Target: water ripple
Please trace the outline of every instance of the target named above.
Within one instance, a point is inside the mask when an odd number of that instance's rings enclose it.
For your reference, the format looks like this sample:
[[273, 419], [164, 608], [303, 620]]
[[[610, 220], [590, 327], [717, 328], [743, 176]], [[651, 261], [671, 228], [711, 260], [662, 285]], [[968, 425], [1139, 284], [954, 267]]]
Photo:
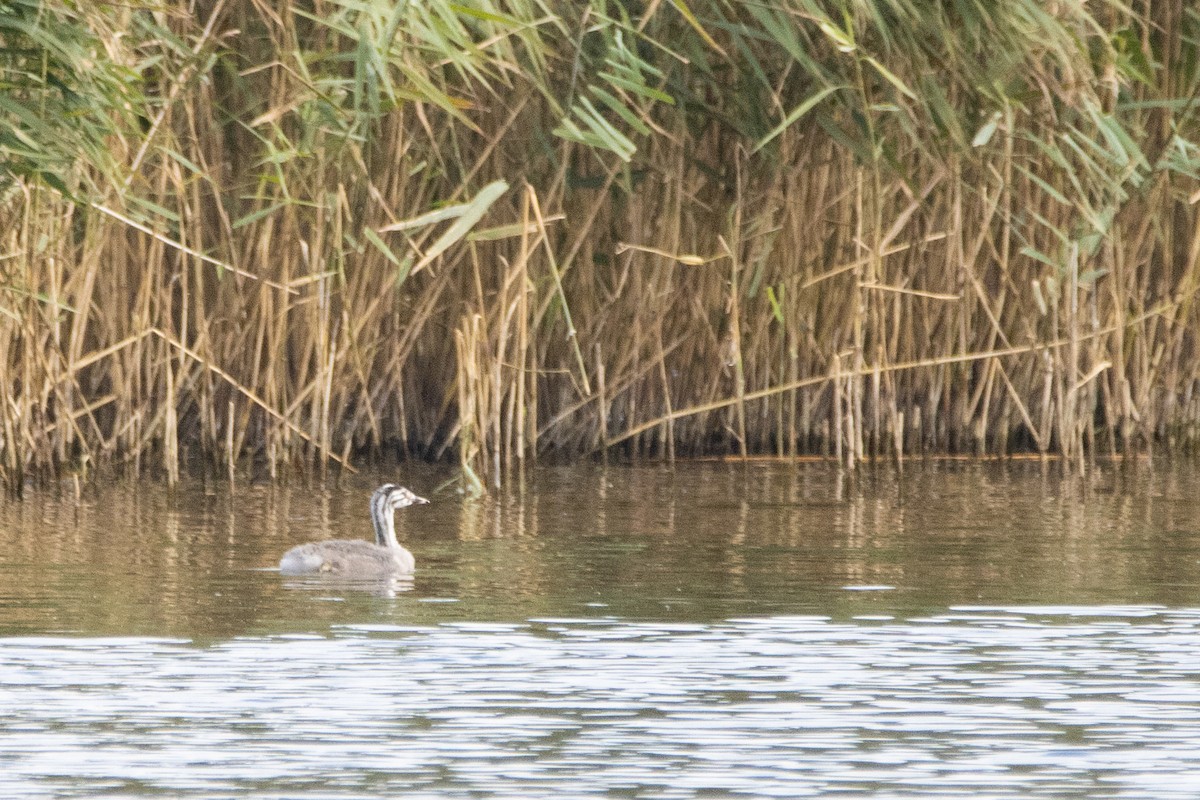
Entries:
[[1200, 612], [1152, 607], [960, 607], [927, 618], [841, 622], [820, 616], [733, 619], [711, 625], [547, 618], [512, 624], [344, 625], [325, 637], [248, 636], [205, 648], [180, 639], [27, 637], [0, 639], [0, 797], [161, 795], [183, 797], [452, 797], [545, 798], [603, 796], [689, 798], [738, 795], [760, 797], [1050, 797], [1193, 798], [1200, 783], [1200, 693], [1192, 667], [1200, 640]]

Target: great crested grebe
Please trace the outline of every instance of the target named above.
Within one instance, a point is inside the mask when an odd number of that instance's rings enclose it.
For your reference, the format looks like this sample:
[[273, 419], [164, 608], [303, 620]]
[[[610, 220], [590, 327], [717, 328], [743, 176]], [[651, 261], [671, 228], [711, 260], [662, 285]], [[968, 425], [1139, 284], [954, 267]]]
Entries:
[[324, 575], [340, 577], [369, 579], [412, 574], [415, 567], [414, 556], [397, 542], [393, 517], [395, 510], [417, 504], [428, 504], [427, 500], [416, 495], [407, 488], [385, 483], [372, 494], [370, 506], [375, 533], [375, 543], [359, 540], [330, 540], [299, 545], [286, 552], [279, 563], [280, 573], [287, 575]]

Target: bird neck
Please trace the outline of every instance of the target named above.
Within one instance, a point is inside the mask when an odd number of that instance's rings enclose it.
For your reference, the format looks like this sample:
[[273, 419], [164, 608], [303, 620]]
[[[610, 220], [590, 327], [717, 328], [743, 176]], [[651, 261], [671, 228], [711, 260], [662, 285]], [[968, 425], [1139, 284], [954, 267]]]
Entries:
[[384, 547], [394, 548], [399, 547], [394, 528], [394, 511], [389, 507], [381, 507], [374, 509], [373, 520], [377, 545]]

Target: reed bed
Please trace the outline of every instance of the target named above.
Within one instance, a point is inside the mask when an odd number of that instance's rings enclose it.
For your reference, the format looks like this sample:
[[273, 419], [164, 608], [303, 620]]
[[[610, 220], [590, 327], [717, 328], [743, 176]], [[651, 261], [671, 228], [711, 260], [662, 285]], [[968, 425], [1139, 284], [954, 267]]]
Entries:
[[1017, 1], [990, 9], [932, 2], [602, 3], [565, 8], [532, 0], [452, 4], [163, 0], [109, 5], [12, 0], [0, 4], [4, 81], [0, 150], [0, 356], [0, 468], [10, 489], [36, 477], [121, 465], [177, 482], [182, 465], [203, 462], [232, 476], [353, 464], [385, 453], [458, 460], [465, 485], [484, 492], [538, 457], [820, 454], [847, 464], [933, 453], [1054, 453], [1081, 465], [1089, 455], [1192, 449], [1200, 432], [1196, 295], [1200, 288], [1200, 15], [1183, 0], [1140, 4]]

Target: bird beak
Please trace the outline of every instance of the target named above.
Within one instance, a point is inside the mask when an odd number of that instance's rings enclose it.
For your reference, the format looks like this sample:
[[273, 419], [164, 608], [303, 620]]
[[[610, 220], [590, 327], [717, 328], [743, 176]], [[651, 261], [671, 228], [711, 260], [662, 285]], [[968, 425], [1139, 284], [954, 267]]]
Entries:
[[414, 504], [428, 504], [429, 500], [418, 496], [414, 496]]

